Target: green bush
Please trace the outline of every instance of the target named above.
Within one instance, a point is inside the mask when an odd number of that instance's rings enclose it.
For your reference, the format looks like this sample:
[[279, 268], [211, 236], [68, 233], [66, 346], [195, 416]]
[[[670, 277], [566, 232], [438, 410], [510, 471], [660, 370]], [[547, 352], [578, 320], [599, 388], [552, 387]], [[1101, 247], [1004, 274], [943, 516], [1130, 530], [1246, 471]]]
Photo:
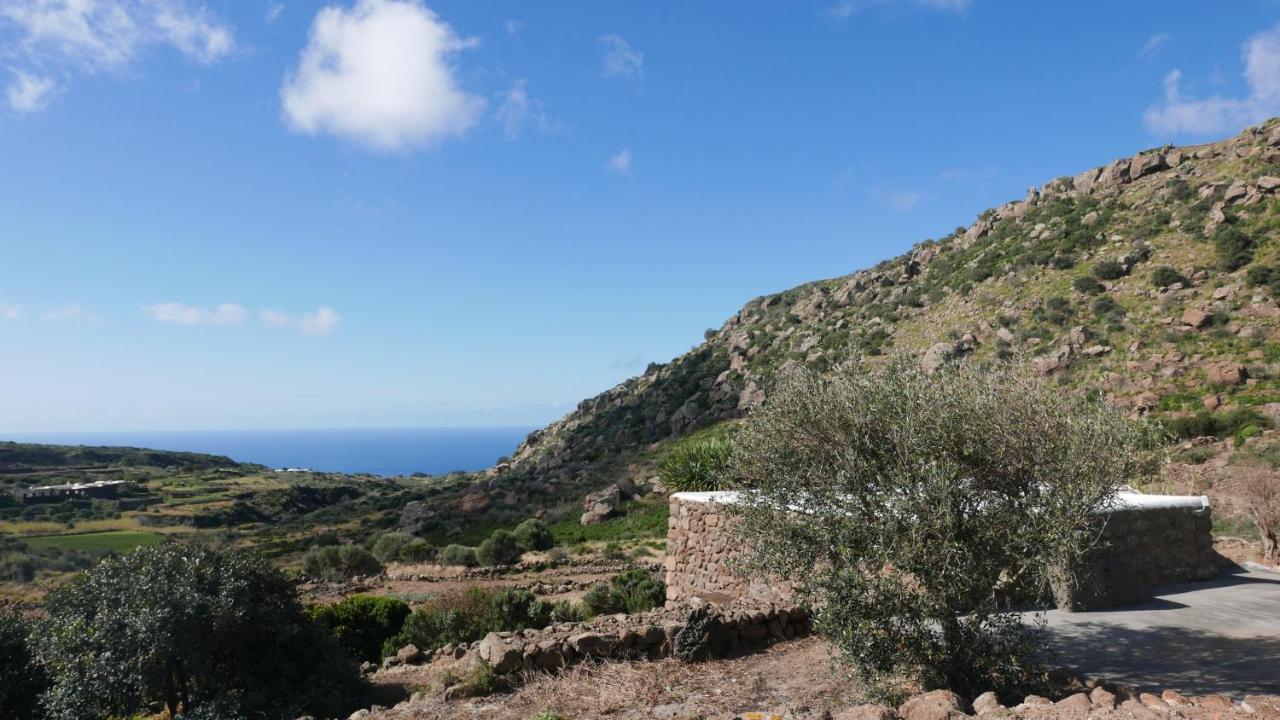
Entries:
[[309, 620], [298, 599], [293, 581], [267, 561], [249, 554], [194, 545], [160, 544], [108, 559], [49, 594], [44, 604], [48, 616], [36, 637], [36, 655], [52, 681], [42, 700], [52, 717], [64, 720], [143, 715], [151, 703], [162, 703], [170, 716], [209, 717], [216, 715], [286, 720], [304, 714], [332, 716], [349, 712], [345, 705], [362, 689], [355, 666], [331, 635]]
[[552, 623], [559, 623], [580, 622], [590, 618], [591, 613], [583, 603], [574, 603], [568, 600], [561, 600], [554, 603], [551, 609], [550, 618]]
[[482, 660], [461, 674], [451, 670], [442, 674], [441, 681], [446, 688], [450, 688], [452, 697], [479, 697], [491, 694], [497, 689], [498, 682], [492, 667], [488, 662]]
[[395, 598], [355, 595], [344, 599], [338, 603], [314, 605], [309, 610], [310, 617], [333, 634], [344, 649], [356, 660], [378, 662], [382, 657], [381, 652], [385, 641], [400, 632], [404, 622], [411, 612], [409, 606], [403, 601]]
[[698, 442], [687, 442], [676, 446], [662, 458], [659, 464], [659, 473], [665, 486], [672, 492], [705, 491], [729, 489], [734, 486], [729, 470], [734, 448], [732, 442], [727, 439], [714, 437]]
[[1280, 267], [1274, 266], [1254, 265], [1247, 271], [1246, 282], [1250, 287], [1266, 287], [1274, 298], [1280, 297]]
[[383, 567], [371, 553], [358, 545], [341, 545], [315, 548], [307, 552], [303, 559], [302, 570], [307, 577], [331, 581], [342, 581], [358, 576], [376, 575], [383, 571]]
[[553, 608], [524, 589], [497, 590], [474, 587], [459, 593], [452, 593], [433, 598], [418, 608], [405, 619], [401, 632], [384, 643], [384, 653], [390, 653], [407, 644], [413, 644], [426, 651], [433, 651], [446, 644], [466, 643], [481, 639], [490, 632], [513, 631], [542, 628], [551, 622]]
[[15, 720], [36, 720], [42, 716], [37, 702], [48, 684], [42, 669], [36, 662], [31, 649], [31, 624], [15, 611], [0, 606], [0, 717]]
[[526, 520], [516, 527], [513, 533], [518, 543], [526, 550], [542, 551], [551, 549], [556, 544], [549, 526], [544, 522], [535, 518]]
[[1170, 418], [1165, 421], [1165, 426], [1169, 433], [1179, 439], [1193, 439], [1199, 437], [1227, 438], [1236, 436], [1249, 427], [1266, 428], [1271, 426], [1270, 420], [1253, 408], [1240, 408], [1216, 413], [1203, 410], [1194, 414]]
[[608, 583], [595, 583], [584, 595], [582, 603], [594, 615], [601, 615], [619, 613], [636, 613], [664, 605], [666, 598], [665, 583], [644, 569], [636, 568], [613, 576]]
[[476, 549], [458, 544], [450, 544], [442, 549], [438, 554], [438, 562], [443, 565], [453, 566], [476, 567], [479, 563], [477, 556]]
[[436, 557], [436, 550], [431, 544], [424, 540], [419, 538], [416, 538], [404, 544], [399, 551], [399, 560], [408, 563], [417, 563], [428, 562]]
[[1102, 280], [1113, 280], [1121, 278], [1129, 273], [1123, 264], [1114, 260], [1104, 260], [1096, 263], [1092, 269], [1093, 274], [1098, 278]]
[[1172, 267], [1166, 266], [1160, 266], [1154, 269], [1152, 276], [1152, 283], [1155, 288], [1165, 288], [1180, 282], [1184, 287], [1190, 285], [1188, 279]]
[[1095, 295], [1105, 291], [1105, 287], [1092, 275], [1084, 275], [1076, 278], [1072, 285], [1077, 291], [1087, 295]]
[[518, 562], [523, 552], [522, 544], [513, 533], [504, 529], [494, 530], [494, 532], [476, 548], [476, 558], [482, 566], [510, 565]]
[[1254, 239], [1233, 225], [1223, 224], [1214, 232], [1213, 243], [1219, 266], [1223, 270], [1229, 272], [1236, 270], [1250, 263], [1253, 259], [1255, 244]]
[[400, 550], [408, 543], [415, 539], [413, 535], [401, 532], [389, 532], [379, 536], [375, 541], [371, 549], [372, 553], [376, 559], [383, 563], [392, 562], [399, 559]]

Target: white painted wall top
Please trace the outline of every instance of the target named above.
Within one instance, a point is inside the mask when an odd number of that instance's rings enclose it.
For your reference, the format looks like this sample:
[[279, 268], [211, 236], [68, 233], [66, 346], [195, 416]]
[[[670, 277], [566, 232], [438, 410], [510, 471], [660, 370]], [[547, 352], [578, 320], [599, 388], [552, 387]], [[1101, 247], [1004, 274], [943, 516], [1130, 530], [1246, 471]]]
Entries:
[[[1204, 510], [1210, 508], [1209, 498], [1205, 496], [1150, 495], [1127, 489], [1117, 493], [1106, 510], [1135, 509], [1184, 508]], [[710, 491], [706, 492], [679, 492], [672, 494], [672, 498], [688, 502], [709, 503], [732, 505], [740, 501], [740, 493], [736, 491]]]

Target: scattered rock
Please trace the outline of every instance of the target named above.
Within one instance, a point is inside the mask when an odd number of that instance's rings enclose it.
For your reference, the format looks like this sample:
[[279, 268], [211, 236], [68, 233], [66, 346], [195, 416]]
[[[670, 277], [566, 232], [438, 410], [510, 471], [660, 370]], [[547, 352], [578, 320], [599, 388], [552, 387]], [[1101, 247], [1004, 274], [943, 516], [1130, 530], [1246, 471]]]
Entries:
[[1195, 329], [1199, 329], [1206, 325], [1212, 317], [1212, 314], [1196, 308], [1189, 308], [1182, 314], [1181, 319], [1183, 323]]
[[934, 690], [914, 697], [902, 704], [898, 709], [898, 715], [904, 720], [947, 720], [964, 714], [962, 702], [959, 696], [949, 690]]
[[396, 654], [396, 658], [402, 663], [407, 664], [415, 664], [421, 661], [425, 656], [418, 647], [412, 644], [409, 644], [399, 649]]
[[1110, 710], [1115, 708], [1117, 700], [1116, 695], [1103, 687], [1100, 686], [1093, 689], [1090, 695], [1090, 701], [1095, 708], [1106, 710]]
[[1088, 714], [1093, 708], [1093, 704], [1089, 696], [1082, 692], [1071, 695], [1064, 699], [1055, 703], [1055, 707], [1073, 714]]
[[1008, 709], [1001, 704], [997, 695], [991, 690], [980, 695], [973, 701], [972, 706], [975, 714], [980, 716], [1004, 712]]
[[874, 704], [861, 704], [832, 714], [832, 720], [899, 720], [899, 715], [894, 709], [884, 705]]

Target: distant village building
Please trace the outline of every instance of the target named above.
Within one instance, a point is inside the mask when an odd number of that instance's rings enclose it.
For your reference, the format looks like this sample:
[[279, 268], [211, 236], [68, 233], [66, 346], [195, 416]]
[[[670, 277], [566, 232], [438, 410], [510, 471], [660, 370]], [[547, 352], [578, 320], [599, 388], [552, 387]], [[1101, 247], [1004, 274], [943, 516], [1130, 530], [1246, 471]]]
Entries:
[[55, 502], [73, 498], [85, 498], [113, 500], [118, 498], [120, 490], [129, 483], [123, 480], [100, 480], [86, 483], [74, 483], [27, 488], [17, 492], [18, 498], [23, 504], [31, 504]]

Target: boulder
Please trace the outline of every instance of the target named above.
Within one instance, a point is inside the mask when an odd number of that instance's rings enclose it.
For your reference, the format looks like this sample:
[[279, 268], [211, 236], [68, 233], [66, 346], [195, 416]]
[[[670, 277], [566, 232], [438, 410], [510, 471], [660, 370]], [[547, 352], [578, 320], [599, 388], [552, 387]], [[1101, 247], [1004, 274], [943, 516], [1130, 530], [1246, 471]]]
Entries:
[[421, 650], [413, 644], [409, 644], [399, 649], [396, 653], [396, 657], [401, 663], [408, 664], [415, 664], [421, 661], [424, 656]]
[[1164, 156], [1159, 153], [1153, 152], [1135, 156], [1131, 161], [1129, 167], [1129, 176], [1132, 181], [1149, 174], [1162, 170], [1167, 169], [1168, 165]]
[[621, 490], [614, 484], [604, 489], [587, 495], [583, 501], [584, 512], [580, 519], [581, 525], [591, 525], [601, 522], [613, 513], [620, 506], [622, 498]]
[[1223, 201], [1228, 205], [1230, 205], [1243, 200], [1248, 193], [1248, 189], [1244, 183], [1236, 182], [1229, 186], [1224, 194]]
[[1206, 377], [1211, 384], [1224, 386], [1237, 385], [1244, 383], [1247, 378], [1247, 370], [1242, 364], [1231, 361], [1220, 361], [1206, 366]]
[[1110, 710], [1115, 708], [1117, 700], [1116, 695], [1103, 687], [1100, 686], [1093, 689], [1089, 696], [1093, 707], [1102, 710]]
[[959, 696], [948, 690], [935, 690], [912, 698], [901, 705], [898, 709], [898, 715], [904, 720], [947, 720], [959, 716], [964, 715], [962, 702]]
[[1199, 329], [1206, 325], [1212, 317], [1212, 314], [1197, 308], [1187, 308], [1181, 316], [1181, 322], [1195, 329]]
[[495, 673], [502, 674], [508, 673], [516, 669], [520, 666], [523, 656], [522, 649], [511, 644], [496, 633], [491, 632], [481, 640], [478, 649], [479, 657], [490, 665]]
[[980, 695], [973, 701], [972, 706], [975, 714], [980, 716], [1001, 713], [1007, 711], [1006, 707], [1000, 703], [998, 696], [991, 690]]
[[1060, 709], [1072, 715], [1085, 715], [1092, 711], [1093, 704], [1089, 696], [1082, 692], [1071, 695], [1055, 703], [1055, 708]]
[[1280, 188], [1280, 177], [1270, 176], [1263, 176], [1257, 179], [1257, 186], [1261, 191], [1268, 192], [1272, 192], [1279, 188]]
[[461, 510], [466, 513], [473, 513], [482, 511], [488, 508], [490, 503], [490, 499], [488, 495], [483, 493], [473, 493], [463, 496], [461, 503]]

